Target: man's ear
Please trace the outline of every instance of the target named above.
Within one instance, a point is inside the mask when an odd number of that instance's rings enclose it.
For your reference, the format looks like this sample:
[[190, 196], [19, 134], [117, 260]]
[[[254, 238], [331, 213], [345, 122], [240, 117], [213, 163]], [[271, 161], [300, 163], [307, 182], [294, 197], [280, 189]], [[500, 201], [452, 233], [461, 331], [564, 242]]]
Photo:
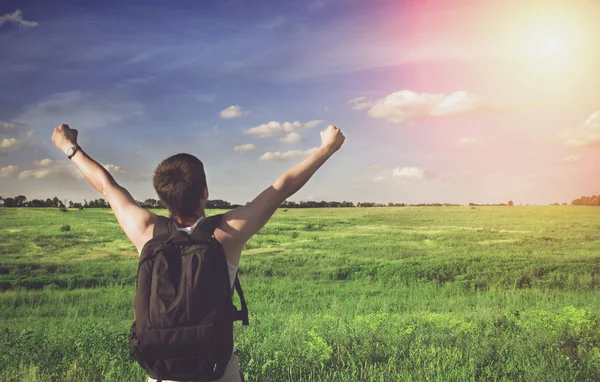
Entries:
[[205, 186], [203, 193], [203, 198], [204, 200], [208, 200], [209, 194], [207, 186]]

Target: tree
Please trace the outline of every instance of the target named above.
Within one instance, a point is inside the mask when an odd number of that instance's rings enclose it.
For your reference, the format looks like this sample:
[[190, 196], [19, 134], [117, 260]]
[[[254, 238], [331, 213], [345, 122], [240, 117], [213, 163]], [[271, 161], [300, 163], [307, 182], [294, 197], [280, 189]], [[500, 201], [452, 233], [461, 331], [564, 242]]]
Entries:
[[514, 204], [512, 200], [509, 200], [508, 202], [508, 206], [513, 206]]
[[16, 207], [16, 203], [14, 198], [9, 198], [11, 197], [4, 199], [4, 207]]
[[46, 207], [45, 201], [37, 199], [34, 199], [30, 201], [30, 206], [33, 207]]
[[228, 202], [218, 199], [220, 200], [207, 200], [205, 207], [208, 209], [230, 209], [232, 205]]
[[600, 195], [592, 195], [591, 197], [587, 196], [582, 196], [581, 198], [573, 200], [571, 203], [572, 205], [593, 206], [600, 206]]
[[152, 198], [148, 198], [142, 203], [144, 204], [146, 208], [161, 208], [160, 205], [162, 204], [157, 200]]
[[14, 198], [15, 202], [15, 207], [23, 207], [27, 199], [24, 195], [19, 195]]

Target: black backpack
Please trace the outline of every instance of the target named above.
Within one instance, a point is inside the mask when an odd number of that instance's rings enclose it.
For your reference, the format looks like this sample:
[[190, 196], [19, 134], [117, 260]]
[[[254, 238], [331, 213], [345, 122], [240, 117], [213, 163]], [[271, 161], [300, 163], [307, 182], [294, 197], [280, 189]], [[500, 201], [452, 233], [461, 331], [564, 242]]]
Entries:
[[170, 232], [170, 219], [159, 216], [155, 226], [153, 238], [146, 243], [141, 252], [137, 276], [135, 303], [135, 319], [130, 332], [130, 351], [132, 356], [152, 378], [158, 379], [211, 381], [223, 376], [233, 351], [233, 322], [240, 320], [248, 326], [248, 313], [242, 290], [236, 274], [235, 284], [242, 306], [241, 312], [234, 305], [226, 258], [221, 244], [214, 238], [213, 233], [223, 215], [216, 215], [202, 220], [190, 235], [183, 231]]

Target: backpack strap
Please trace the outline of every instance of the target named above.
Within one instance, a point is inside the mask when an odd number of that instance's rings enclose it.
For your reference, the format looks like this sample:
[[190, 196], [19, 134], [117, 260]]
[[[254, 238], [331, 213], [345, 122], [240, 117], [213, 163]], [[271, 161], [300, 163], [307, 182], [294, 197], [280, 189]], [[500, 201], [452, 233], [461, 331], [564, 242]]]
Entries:
[[153, 236], [166, 235], [171, 235], [170, 219], [160, 215], [157, 215], [157, 220], [154, 226], [153, 232]]
[[[234, 285], [235, 290], [239, 296], [242, 309], [241, 311], [234, 307], [234, 321], [242, 321], [243, 325], [249, 325], [248, 313], [248, 309], [241, 286], [239, 280], [237, 273], [236, 274]], [[223, 214], [219, 214], [204, 219], [200, 222], [193, 232], [203, 232], [208, 234], [213, 235], [216, 228], [220, 222], [222, 218]], [[233, 290], [232, 293], [233, 296]]]
[[244, 296], [243, 291], [240, 284], [239, 279], [236, 272], [235, 284], [234, 284], [235, 290], [239, 296], [242, 309], [241, 311], [234, 307], [234, 321], [242, 321], [242, 324], [246, 326], [249, 325], [248, 310], [246, 302]]
[[[193, 232], [199, 231], [208, 233], [213, 234], [215, 229], [220, 222], [221, 218], [223, 214], [212, 216], [204, 219], [196, 226]], [[153, 231], [153, 236], [165, 235], [169, 236], [173, 234], [170, 223], [172, 219], [159, 215], [158, 216]]]
[[219, 214], [217, 215], [211, 216], [201, 220], [199, 224], [195, 228], [193, 232], [202, 232], [210, 234], [212, 236], [216, 228], [219, 224], [224, 214]]

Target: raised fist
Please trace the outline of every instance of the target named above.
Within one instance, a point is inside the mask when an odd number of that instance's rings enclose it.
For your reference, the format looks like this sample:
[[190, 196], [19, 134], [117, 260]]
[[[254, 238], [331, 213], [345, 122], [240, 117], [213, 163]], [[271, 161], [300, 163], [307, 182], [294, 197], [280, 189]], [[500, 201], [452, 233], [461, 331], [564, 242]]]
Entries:
[[344, 135], [342, 134], [341, 130], [333, 125], [329, 125], [327, 128], [323, 129], [320, 133], [322, 141], [322, 147], [325, 147], [332, 152], [337, 151], [342, 145], [345, 139]]
[[62, 124], [56, 128], [55, 128], [52, 136], [52, 140], [55, 145], [64, 152], [69, 148], [77, 144], [77, 140], [78, 132], [76, 129], [71, 129], [67, 124]]

